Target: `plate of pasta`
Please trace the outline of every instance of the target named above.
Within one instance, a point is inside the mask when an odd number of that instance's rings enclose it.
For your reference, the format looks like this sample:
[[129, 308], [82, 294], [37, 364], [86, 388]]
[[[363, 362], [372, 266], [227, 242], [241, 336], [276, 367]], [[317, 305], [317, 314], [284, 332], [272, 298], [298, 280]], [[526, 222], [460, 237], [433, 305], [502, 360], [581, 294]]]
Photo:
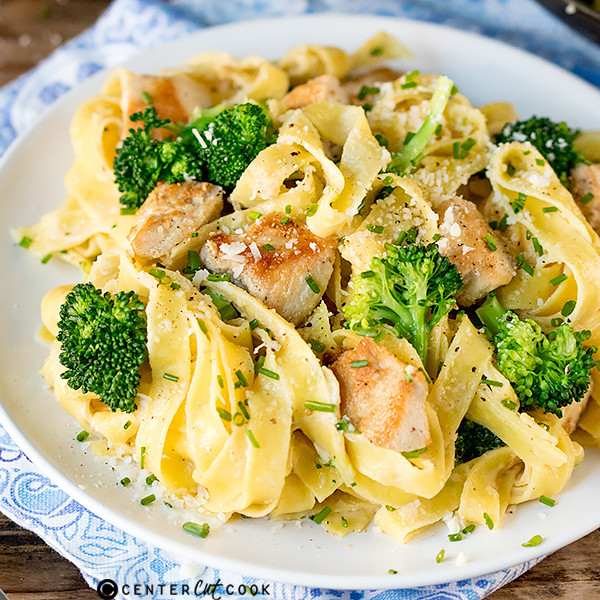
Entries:
[[38, 466], [84, 506], [124, 530], [188, 560], [279, 581], [335, 588], [396, 588], [453, 581], [505, 568], [553, 551], [596, 528], [600, 520], [589, 500], [599, 493], [600, 379], [596, 365], [600, 334], [600, 118], [600, 91], [538, 58], [485, 38], [435, 25], [385, 18], [326, 15], [237, 24], [208, 30], [139, 56], [111, 73], [99, 74], [66, 96], [5, 156], [0, 173], [3, 223], [13, 227], [14, 242], [3, 241], [2, 356], [2, 423]]

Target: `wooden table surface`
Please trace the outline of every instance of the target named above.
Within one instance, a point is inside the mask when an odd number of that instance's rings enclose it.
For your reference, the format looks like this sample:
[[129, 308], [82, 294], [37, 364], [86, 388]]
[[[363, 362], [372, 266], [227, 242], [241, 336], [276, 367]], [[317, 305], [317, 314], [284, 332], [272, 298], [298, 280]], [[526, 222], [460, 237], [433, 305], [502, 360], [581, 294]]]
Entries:
[[[33, 66], [54, 49], [92, 24], [109, 4], [108, 0], [0, 0], [0, 86], [10, 81]], [[91, 600], [98, 597], [97, 593], [89, 588], [76, 568], [47, 546], [40, 538], [28, 531], [22, 529], [0, 514], [0, 586], [11, 600]], [[494, 600], [540, 600], [549, 598], [569, 600], [592, 600], [600, 597], [600, 529], [581, 540], [555, 553], [519, 579], [488, 597]]]

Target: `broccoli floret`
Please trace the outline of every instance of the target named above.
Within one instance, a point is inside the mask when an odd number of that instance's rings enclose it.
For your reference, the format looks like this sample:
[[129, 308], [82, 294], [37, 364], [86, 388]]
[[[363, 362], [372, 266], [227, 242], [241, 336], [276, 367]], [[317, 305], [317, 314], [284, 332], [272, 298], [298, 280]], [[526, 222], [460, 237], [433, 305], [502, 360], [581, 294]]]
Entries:
[[[144, 112], [131, 115], [130, 120], [142, 122], [143, 128], [130, 129], [130, 134], [117, 150], [113, 165], [115, 181], [121, 194], [120, 201], [126, 208], [135, 209], [140, 207], [158, 182], [175, 183], [191, 179], [203, 180], [231, 190], [247, 167], [262, 150], [275, 141], [276, 136], [272, 121], [266, 109], [256, 103], [246, 103], [227, 108], [222, 105], [201, 111], [199, 116], [190, 124], [173, 123], [167, 119], [159, 119], [155, 107], [146, 108]], [[159, 140], [153, 138], [152, 131], [161, 128], [173, 130], [173, 139]]]
[[546, 336], [537, 323], [530, 319], [523, 321], [513, 312], [505, 310], [494, 295], [490, 295], [476, 313], [491, 335], [497, 351], [497, 368], [511, 383], [521, 403], [521, 408], [539, 408], [547, 412], [562, 416], [562, 408], [582, 399], [590, 385], [590, 371], [596, 365], [593, 356], [596, 351], [595, 347], [584, 347], [584, 343], [591, 335], [589, 331], [576, 332], [569, 324], [563, 322]]
[[423, 151], [434, 134], [446, 106], [454, 90], [453, 82], [448, 77], [440, 76], [430, 102], [429, 110], [423, 123], [419, 130], [408, 140], [400, 151], [392, 153], [392, 159], [386, 168], [386, 172], [394, 173], [401, 176], [407, 175], [419, 165], [423, 158]]
[[406, 338], [415, 348], [425, 363], [427, 354], [428, 336], [434, 325], [456, 305], [454, 296], [462, 286], [462, 280], [456, 268], [448, 259], [440, 254], [436, 244], [425, 245], [410, 243], [404, 246], [386, 244], [387, 255], [383, 258], [373, 257], [370, 270], [352, 278], [352, 295], [344, 310], [348, 325], [354, 329], [391, 326], [397, 336]]
[[135, 400], [140, 381], [140, 368], [146, 356], [147, 341], [146, 319], [143, 303], [134, 292], [119, 292], [113, 296], [109, 292], [103, 293], [90, 283], [76, 285], [68, 295], [60, 309], [57, 340], [61, 343], [60, 363], [67, 369], [60, 375], [72, 389], [98, 394], [100, 400], [114, 411], [118, 409], [128, 413], [137, 409]]
[[206, 145], [202, 152], [202, 159], [206, 179], [227, 189], [232, 189], [248, 166], [261, 151], [274, 142], [276, 137], [271, 118], [263, 107], [254, 103], [245, 103], [221, 111], [207, 124], [203, 122], [204, 129], [200, 134], [205, 141]]
[[574, 147], [574, 142], [580, 132], [572, 129], [564, 122], [556, 123], [545, 117], [534, 116], [526, 120], [510, 123], [504, 126], [501, 132], [495, 136], [495, 143], [520, 142], [531, 142], [547, 160], [563, 184], [567, 183], [567, 177], [574, 166], [578, 163], [587, 162], [585, 156]]
[[455, 444], [455, 465], [464, 463], [479, 457], [491, 450], [505, 445], [505, 443], [487, 428], [481, 425], [467, 419], [463, 419], [457, 431], [457, 438]]
[[159, 181], [174, 183], [183, 181], [187, 178], [199, 178], [202, 174], [199, 152], [181, 139], [167, 140], [157, 140], [152, 137], [153, 130], [172, 125], [168, 119], [159, 119], [155, 107], [149, 107], [143, 112], [132, 114], [130, 119], [136, 122], [141, 120], [143, 127], [129, 130], [130, 135], [123, 140], [121, 147], [117, 149], [113, 165], [115, 181], [121, 194], [120, 203], [130, 209], [138, 209]]

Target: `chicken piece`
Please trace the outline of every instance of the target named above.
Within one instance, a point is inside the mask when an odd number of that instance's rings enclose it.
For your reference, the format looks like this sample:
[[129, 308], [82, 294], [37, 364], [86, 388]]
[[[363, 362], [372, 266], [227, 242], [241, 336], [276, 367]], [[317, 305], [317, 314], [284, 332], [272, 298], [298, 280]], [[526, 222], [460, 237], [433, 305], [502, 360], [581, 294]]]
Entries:
[[304, 225], [280, 213], [272, 213], [259, 219], [240, 235], [217, 233], [206, 242], [201, 251], [201, 258], [208, 269], [214, 272], [231, 274], [234, 280], [270, 308], [274, 309], [284, 318], [294, 325], [302, 323], [319, 303], [333, 271], [335, 255], [336, 239], [317, 237]]
[[585, 409], [592, 394], [593, 388], [593, 381], [590, 381], [590, 385], [586, 393], [579, 402], [573, 402], [562, 410], [563, 416], [562, 427], [570, 436], [576, 428], [579, 420]]
[[[133, 122], [128, 118], [131, 114], [144, 111], [149, 105], [144, 97], [148, 93], [159, 117], [181, 122], [188, 122], [195, 108], [210, 106], [211, 100], [205, 88], [190, 77], [180, 73], [169, 77], [163, 76], [139, 75], [123, 70], [121, 74], [121, 87], [122, 91], [121, 102], [122, 113], [124, 118], [121, 136], [126, 136], [130, 128], [136, 128], [140, 126], [140, 122]], [[156, 137], [163, 139], [172, 133], [165, 129], [156, 132]]]
[[510, 282], [516, 273], [513, 260], [501, 241], [493, 233], [489, 225], [474, 203], [459, 197], [455, 197], [440, 204], [437, 210], [440, 217], [439, 234], [442, 236], [438, 243], [440, 253], [448, 258], [457, 268], [463, 280], [463, 286], [456, 297], [459, 304], [469, 306], [493, 290]]
[[570, 174], [569, 187], [572, 194], [583, 214], [594, 230], [600, 234], [600, 164], [594, 164], [588, 165], [581, 163], [574, 167]]
[[[340, 383], [341, 403], [341, 412], [349, 418], [350, 422], [374, 444], [382, 447], [401, 452], [425, 448], [431, 441], [428, 421], [424, 405], [428, 394], [428, 387], [424, 374], [413, 366], [400, 361], [392, 353], [369, 338], [365, 338], [354, 348], [345, 352], [330, 366]], [[366, 366], [356, 366], [356, 361], [367, 361]]]
[[343, 83], [343, 88], [348, 95], [348, 104], [361, 105], [367, 102], [372, 103], [377, 97], [373, 94], [368, 94], [363, 97], [359, 98], [362, 87], [378, 88], [382, 83], [391, 82], [399, 78], [403, 73], [387, 68], [375, 68], [368, 71], [346, 78]]
[[285, 110], [302, 108], [314, 102], [326, 101], [347, 103], [347, 94], [343, 89], [338, 78], [330, 74], [325, 74], [293, 88], [282, 100]]
[[191, 181], [171, 184], [160, 181], [137, 212], [135, 224], [127, 236], [137, 257], [143, 259], [156, 259], [166, 266], [170, 266], [170, 255], [175, 246], [197, 231], [201, 226], [218, 218], [223, 207], [223, 189], [219, 186], [204, 182]]

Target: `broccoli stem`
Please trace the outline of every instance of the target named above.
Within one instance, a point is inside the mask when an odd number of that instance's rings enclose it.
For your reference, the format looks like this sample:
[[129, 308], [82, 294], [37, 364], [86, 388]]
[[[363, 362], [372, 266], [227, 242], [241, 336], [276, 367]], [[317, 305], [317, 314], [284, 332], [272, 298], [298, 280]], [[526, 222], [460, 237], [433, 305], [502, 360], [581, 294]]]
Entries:
[[489, 294], [486, 299], [483, 305], [476, 310], [476, 313], [484, 325], [491, 333], [492, 337], [496, 335], [500, 332], [500, 320], [507, 311], [500, 303], [495, 294]]
[[453, 81], [444, 76], [440, 76], [430, 102], [429, 110], [423, 123], [418, 131], [401, 150], [393, 155], [392, 161], [388, 165], [387, 170], [398, 174], [402, 176], [407, 174], [416, 166], [414, 163], [425, 148], [428, 142], [433, 135], [445, 108], [452, 94], [453, 85]]

